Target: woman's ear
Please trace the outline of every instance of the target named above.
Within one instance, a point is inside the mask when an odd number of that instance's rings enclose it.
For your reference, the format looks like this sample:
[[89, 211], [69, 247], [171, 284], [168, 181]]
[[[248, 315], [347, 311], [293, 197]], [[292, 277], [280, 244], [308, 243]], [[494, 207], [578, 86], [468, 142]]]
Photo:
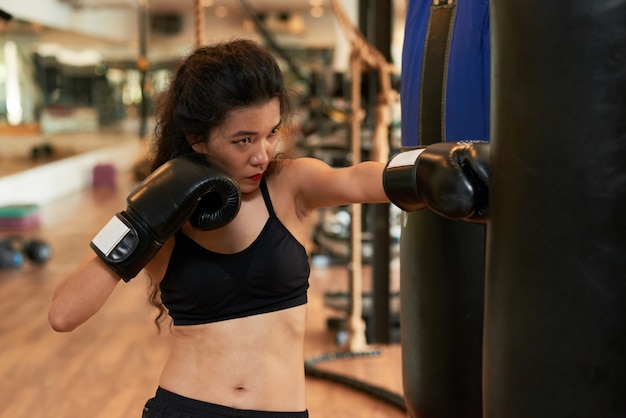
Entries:
[[200, 136], [192, 135], [187, 135], [186, 138], [192, 149], [197, 152], [202, 153], [204, 152], [205, 141], [203, 140], [205, 139]]
[[200, 153], [204, 153], [203, 148], [204, 150], [204, 143], [202, 142], [198, 142], [200, 143], [195, 143], [191, 145], [191, 148], [196, 152]]

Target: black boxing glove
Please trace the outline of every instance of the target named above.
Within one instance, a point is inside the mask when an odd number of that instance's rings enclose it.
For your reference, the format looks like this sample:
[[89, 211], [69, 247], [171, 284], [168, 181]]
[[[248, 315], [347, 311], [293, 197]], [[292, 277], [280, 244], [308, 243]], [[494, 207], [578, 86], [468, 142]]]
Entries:
[[488, 207], [489, 173], [489, 142], [438, 143], [402, 152], [390, 159], [383, 173], [383, 186], [390, 201], [401, 209], [407, 211], [412, 211], [428, 207], [434, 212], [446, 218], [483, 223], [487, 221]]
[[241, 200], [241, 194], [236, 181], [225, 172], [211, 164], [205, 154], [192, 153], [178, 157], [167, 162], [145, 178], [127, 198], [127, 209], [116, 214], [92, 240], [90, 246], [102, 260], [126, 282], [134, 278], [153, 257], [166, 241], [188, 220], [196, 228], [204, 230], [218, 229], [233, 220], [239, 211]]

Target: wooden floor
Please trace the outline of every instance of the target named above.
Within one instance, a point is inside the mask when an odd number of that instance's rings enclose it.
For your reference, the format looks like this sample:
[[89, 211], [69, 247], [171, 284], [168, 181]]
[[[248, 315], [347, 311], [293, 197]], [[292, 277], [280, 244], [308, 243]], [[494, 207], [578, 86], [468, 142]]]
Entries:
[[[154, 311], [146, 301], [146, 283], [138, 280], [119, 286], [103, 309], [87, 323], [73, 333], [59, 334], [52, 331], [47, 322], [47, 309], [51, 294], [58, 282], [90, 252], [88, 242], [111, 216], [125, 206], [124, 199], [130, 189], [131, 181], [122, 181], [117, 189], [88, 189], [45, 205], [42, 209], [42, 222], [39, 228], [19, 232], [24, 236], [42, 238], [53, 247], [54, 257], [44, 266], [25, 265], [21, 270], [0, 270], [0, 417], [14, 418], [139, 417], [144, 403], [155, 392], [161, 368], [168, 351], [169, 338], [167, 332], [158, 335], [152, 322]], [[318, 418], [331, 417], [386, 418], [405, 417], [402, 409], [340, 384], [324, 379], [307, 377], [310, 417]], [[317, 267], [312, 269], [305, 357], [309, 358], [340, 350], [336, 344], [335, 333], [327, 328], [327, 319], [339, 314], [323, 304], [323, 295], [329, 291], [344, 291], [348, 289], [349, 274], [345, 266]], [[377, 347], [381, 355], [322, 363], [318, 367], [401, 394], [401, 356], [399, 343]], [[369, 270], [365, 268], [363, 276], [367, 286]], [[398, 269], [392, 268], [392, 283]], [[0, 231], [0, 238], [7, 235], [10, 231]]]

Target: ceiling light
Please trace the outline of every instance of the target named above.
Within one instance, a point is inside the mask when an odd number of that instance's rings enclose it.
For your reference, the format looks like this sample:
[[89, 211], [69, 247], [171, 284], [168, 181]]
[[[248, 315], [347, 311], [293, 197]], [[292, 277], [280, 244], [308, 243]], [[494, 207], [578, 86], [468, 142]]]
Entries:
[[228, 8], [225, 6], [219, 6], [215, 8], [215, 16], [219, 18], [225, 18], [228, 14]]
[[288, 21], [287, 24], [287, 28], [290, 33], [295, 34], [302, 34], [305, 30], [306, 29], [304, 19], [299, 14], [295, 14], [297, 15], [293, 15]]
[[318, 18], [323, 16], [324, 14], [324, 9], [320, 6], [313, 6], [310, 10], [310, 15], [315, 18]]

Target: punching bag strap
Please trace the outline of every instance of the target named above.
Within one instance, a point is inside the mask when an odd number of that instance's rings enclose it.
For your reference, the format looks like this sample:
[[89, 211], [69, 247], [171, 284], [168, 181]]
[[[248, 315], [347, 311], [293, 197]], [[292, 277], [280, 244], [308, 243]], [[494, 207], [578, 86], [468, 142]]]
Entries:
[[432, 0], [425, 41], [421, 76], [419, 130], [420, 145], [428, 145], [438, 142], [445, 142], [445, 106], [446, 84], [450, 46], [456, 11], [457, 0]]

